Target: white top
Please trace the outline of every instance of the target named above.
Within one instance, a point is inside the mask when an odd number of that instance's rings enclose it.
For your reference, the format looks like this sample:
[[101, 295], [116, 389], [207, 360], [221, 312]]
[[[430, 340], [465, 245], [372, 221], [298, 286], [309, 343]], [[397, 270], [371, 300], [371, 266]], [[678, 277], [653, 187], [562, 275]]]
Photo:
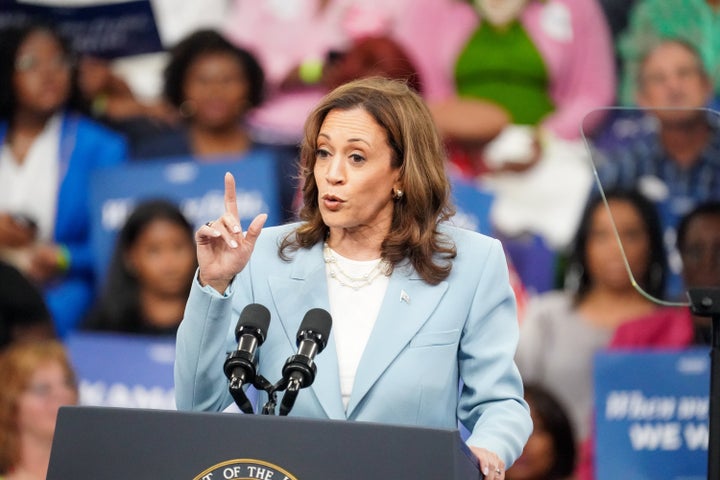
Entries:
[[[382, 274], [378, 275], [368, 284], [356, 289], [342, 284], [331, 273], [334, 267], [326, 263], [330, 309], [333, 323], [332, 331], [336, 346], [343, 406], [347, 409], [359, 363], [377, 318], [383, 298], [389, 283], [389, 277]], [[336, 269], [354, 277], [360, 277], [374, 270], [381, 260], [357, 261], [345, 258], [330, 250], [335, 259]]]
[[46, 123], [45, 127], [31, 145], [22, 164], [16, 160], [8, 144], [4, 143], [0, 150], [0, 207], [0, 211], [28, 216], [36, 222], [38, 227], [37, 239], [41, 241], [50, 241], [53, 237], [55, 222], [59, 180], [59, 151], [61, 124], [61, 114], [56, 114]]

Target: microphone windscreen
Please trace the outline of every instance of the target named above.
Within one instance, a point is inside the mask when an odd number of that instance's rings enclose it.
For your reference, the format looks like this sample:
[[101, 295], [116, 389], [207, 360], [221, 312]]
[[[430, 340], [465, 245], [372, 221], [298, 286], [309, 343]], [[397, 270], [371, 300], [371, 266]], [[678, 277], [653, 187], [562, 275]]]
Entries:
[[235, 331], [236, 339], [242, 334], [243, 330], [249, 329], [258, 330], [260, 331], [263, 338], [265, 337], [270, 323], [271, 315], [268, 309], [263, 305], [256, 303], [246, 305], [240, 314], [238, 322]]
[[322, 340], [322, 347], [324, 347], [329, 336], [332, 324], [331, 315], [326, 310], [319, 308], [313, 308], [306, 313], [298, 330], [298, 341], [300, 340], [301, 334], [311, 331], [319, 336]]

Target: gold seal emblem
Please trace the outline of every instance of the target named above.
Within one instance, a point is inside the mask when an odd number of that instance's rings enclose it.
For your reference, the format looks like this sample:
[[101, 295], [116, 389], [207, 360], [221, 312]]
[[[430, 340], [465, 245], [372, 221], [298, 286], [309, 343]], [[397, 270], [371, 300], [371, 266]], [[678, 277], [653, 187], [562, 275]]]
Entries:
[[299, 480], [286, 470], [276, 465], [262, 460], [252, 459], [233, 459], [212, 466], [196, 476], [193, 480]]

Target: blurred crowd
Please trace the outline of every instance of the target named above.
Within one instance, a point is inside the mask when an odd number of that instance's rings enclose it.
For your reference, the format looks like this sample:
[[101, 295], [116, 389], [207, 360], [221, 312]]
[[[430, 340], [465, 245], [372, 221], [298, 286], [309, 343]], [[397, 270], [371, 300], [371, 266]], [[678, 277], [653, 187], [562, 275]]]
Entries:
[[[597, 351], [619, 348], [682, 348], [710, 343], [710, 320], [692, 315], [688, 307], [665, 308], [652, 299], [685, 302], [688, 287], [720, 287], [720, 114], [712, 110], [720, 98], [720, 0], [216, 0], [209, 2], [159, 0], [151, 2], [165, 51], [152, 55], [109, 59], [78, 53], [50, 22], [32, 21], [0, 30], [0, 349], [7, 349], [0, 371], [9, 373], [22, 354], [9, 348], [88, 330], [172, 336], [178, 327], [196, 265], [192, 226], [178, 206], [166, 198], [148, 199], [136, 205], [118, 234], [112, 257], [102, 279], [94, 267], [89, 196], [94, 171], [184, 157], [203, 164], [229, 158], [241, 162], [252, 152], [263, 151], [273, 160], [283, 220], [292, 221], [299, 203], [298, 148], [305, 116], [324, 93], [353, 78], [378, 75], [406, 80], [425, 98], [447, 147], [450, 174], [493, 196], [486, 233], [503, 240], [521, 308], [518, 362], [536, 427], [524, 455], [507, 473], [507, 479], [592, 479], [592, 359]], [[7, 478], [45, 478], [25, 475], [25, 456], [49, 453], [27, 439], [33, 423], [42, 421], [33, 404], [57, 390], [67, 404], [77, 402], [77, 389], [66, 357], [45, 350], [43, 361], [55, 363], [45, 376], [4, 388], [0, 402], [0, 474]], [[16, 416], [27, 421], [8, 419], [9, 401]]]

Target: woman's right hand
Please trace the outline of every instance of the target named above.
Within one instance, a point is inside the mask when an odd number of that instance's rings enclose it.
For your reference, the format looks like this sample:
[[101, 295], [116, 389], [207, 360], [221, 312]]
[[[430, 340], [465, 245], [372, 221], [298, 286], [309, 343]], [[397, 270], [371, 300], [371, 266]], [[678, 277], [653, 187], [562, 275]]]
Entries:
[[209, 222], [198, 229], [195, 236], [199, 269], [199, 280], [202, 285], [209, 285], [221, 294], [225, 291], [236, 274], [243, 270], [249, 260], [254, 248], [255, 243], [267, 218], [267, 214], [260, 214], [255, 217], [244, 235], [241, 227], [238, 212], [234, 177], [229, 172], [225, 174], [224, 182], [225, 190], [224, 196], [225, 212], [219, 219]]

